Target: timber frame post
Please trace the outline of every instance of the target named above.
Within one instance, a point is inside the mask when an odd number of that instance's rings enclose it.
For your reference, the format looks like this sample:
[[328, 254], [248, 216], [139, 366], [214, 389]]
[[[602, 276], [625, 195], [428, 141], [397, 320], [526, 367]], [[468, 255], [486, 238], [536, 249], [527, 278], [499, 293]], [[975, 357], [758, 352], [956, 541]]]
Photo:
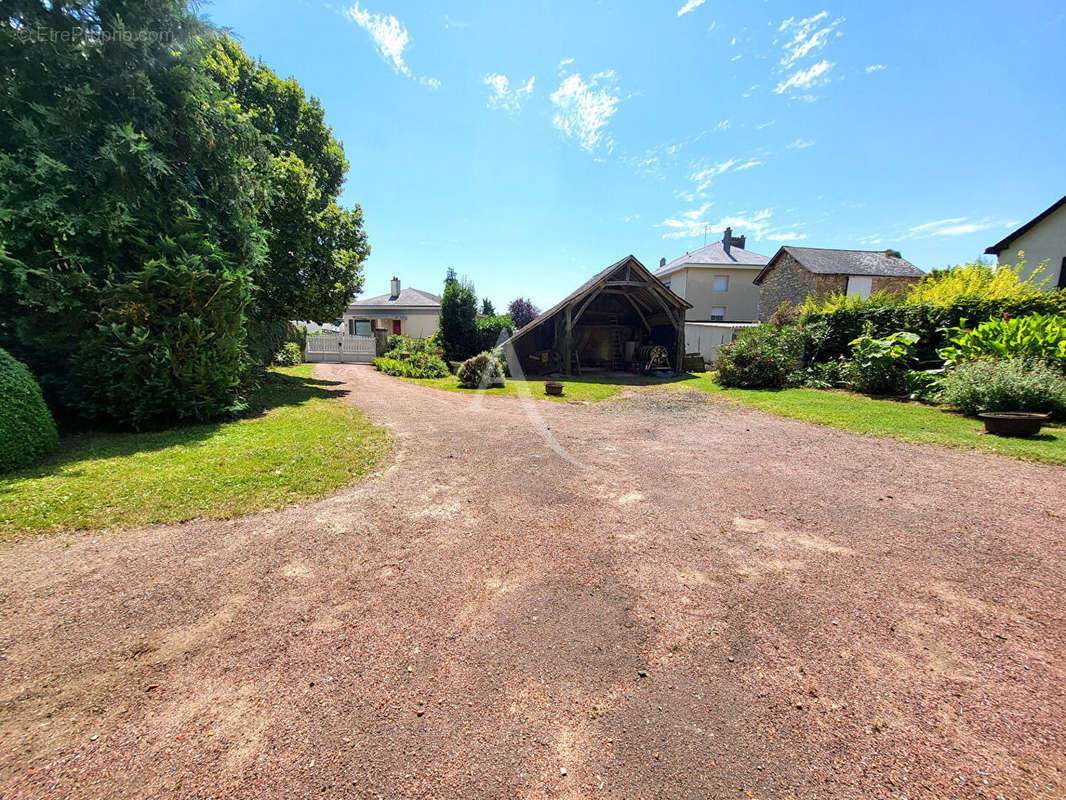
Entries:
[[564, 363], [563, 367], [565, 376], [571, 376], [572, 372], [572, 352], [573, 340], [572, 333], [573, 329], [572, 308], [569, 304], [565, 311], [565, 323], [563, 345], [563, 359]]

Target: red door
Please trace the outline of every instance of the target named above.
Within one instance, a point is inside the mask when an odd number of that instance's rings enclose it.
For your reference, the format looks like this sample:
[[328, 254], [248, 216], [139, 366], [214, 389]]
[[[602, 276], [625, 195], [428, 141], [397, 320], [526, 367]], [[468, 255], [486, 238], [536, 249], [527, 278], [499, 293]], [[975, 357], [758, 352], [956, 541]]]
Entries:
[[397, 335], [401, 334], [401, 320], [393, 320], [393, 325], [392, 330], [393, 334]]

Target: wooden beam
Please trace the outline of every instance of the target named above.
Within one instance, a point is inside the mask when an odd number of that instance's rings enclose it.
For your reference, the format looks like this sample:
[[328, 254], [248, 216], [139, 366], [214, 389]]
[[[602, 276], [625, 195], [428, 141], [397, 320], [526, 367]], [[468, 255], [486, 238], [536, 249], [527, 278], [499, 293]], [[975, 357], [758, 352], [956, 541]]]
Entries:
[[574, 316], [572, 324], [576, 325], [581, 316], [593, 300], [603, 291], [603, 286], [588, 296], [588, 297], [582, 304]]
[[629, 302], [637, 313], [646, 330], [650, 333], [651, 331], [651, 327], [640, 308], [629, 293], [624, 293], [623, 295]]
[[618, 280], [616, 281], [609, 281], [602, 285], [606, 288], [631, 287], [650, 287], [651, 285], [649, 281], [629, 280]]

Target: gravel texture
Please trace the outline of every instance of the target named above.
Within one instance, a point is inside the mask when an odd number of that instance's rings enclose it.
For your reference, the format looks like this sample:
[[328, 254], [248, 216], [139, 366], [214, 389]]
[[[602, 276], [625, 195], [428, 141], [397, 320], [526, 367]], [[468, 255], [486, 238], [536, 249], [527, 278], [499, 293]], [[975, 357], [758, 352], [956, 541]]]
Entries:
[[0, 545], [0, 796], [4, 798], [762, 798], [1060, 798], [1066, 795], [1065, 470], [984, 455], [863, 437], [660, 389], [629, 389], [616, 402], [578, 405], [466, 396], [415, 386], [363, 367], [319, 365], [315, 375], [349, 382], [351, 400], [393, 431], [397, 447], [385, 466], [358, 485], [321, 501], [229, 521], [206, 521], [121, 532], [30, 538]]

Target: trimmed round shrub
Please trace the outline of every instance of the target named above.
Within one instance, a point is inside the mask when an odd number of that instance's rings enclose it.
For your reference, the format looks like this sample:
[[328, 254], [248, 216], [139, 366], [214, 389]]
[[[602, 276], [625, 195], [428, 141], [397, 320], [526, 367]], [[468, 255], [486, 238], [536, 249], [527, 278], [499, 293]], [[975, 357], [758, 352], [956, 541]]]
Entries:
[[58, 444], [57, 429], [51, 413], [45, 403], [39, 385], [27, 367], [0, 348], [0, 473], [32, 464], [51, 452]]
[[458, 382], [461, 387], [474, 389], [481, 388], [501, 387], [505, 385], [505, 369], [498, 356], [491, 352], [485, 351], [468, 359], [462, 363], [457, 372]]
[[275, 357], [274, 361], [277, 366], [286, 367], [298, 366], [302, 361], [302, 352], [300, 346], [295, 342], [290, 341], [285, 343], [278, 352]]
[[983, 358], [962, 363], [951, 368], [942, 379], [942, 401], [968, 414], [993, 411], [1051, 412], [1057, 419], [1066, 419], [1066, 377], [1041, 360]]

